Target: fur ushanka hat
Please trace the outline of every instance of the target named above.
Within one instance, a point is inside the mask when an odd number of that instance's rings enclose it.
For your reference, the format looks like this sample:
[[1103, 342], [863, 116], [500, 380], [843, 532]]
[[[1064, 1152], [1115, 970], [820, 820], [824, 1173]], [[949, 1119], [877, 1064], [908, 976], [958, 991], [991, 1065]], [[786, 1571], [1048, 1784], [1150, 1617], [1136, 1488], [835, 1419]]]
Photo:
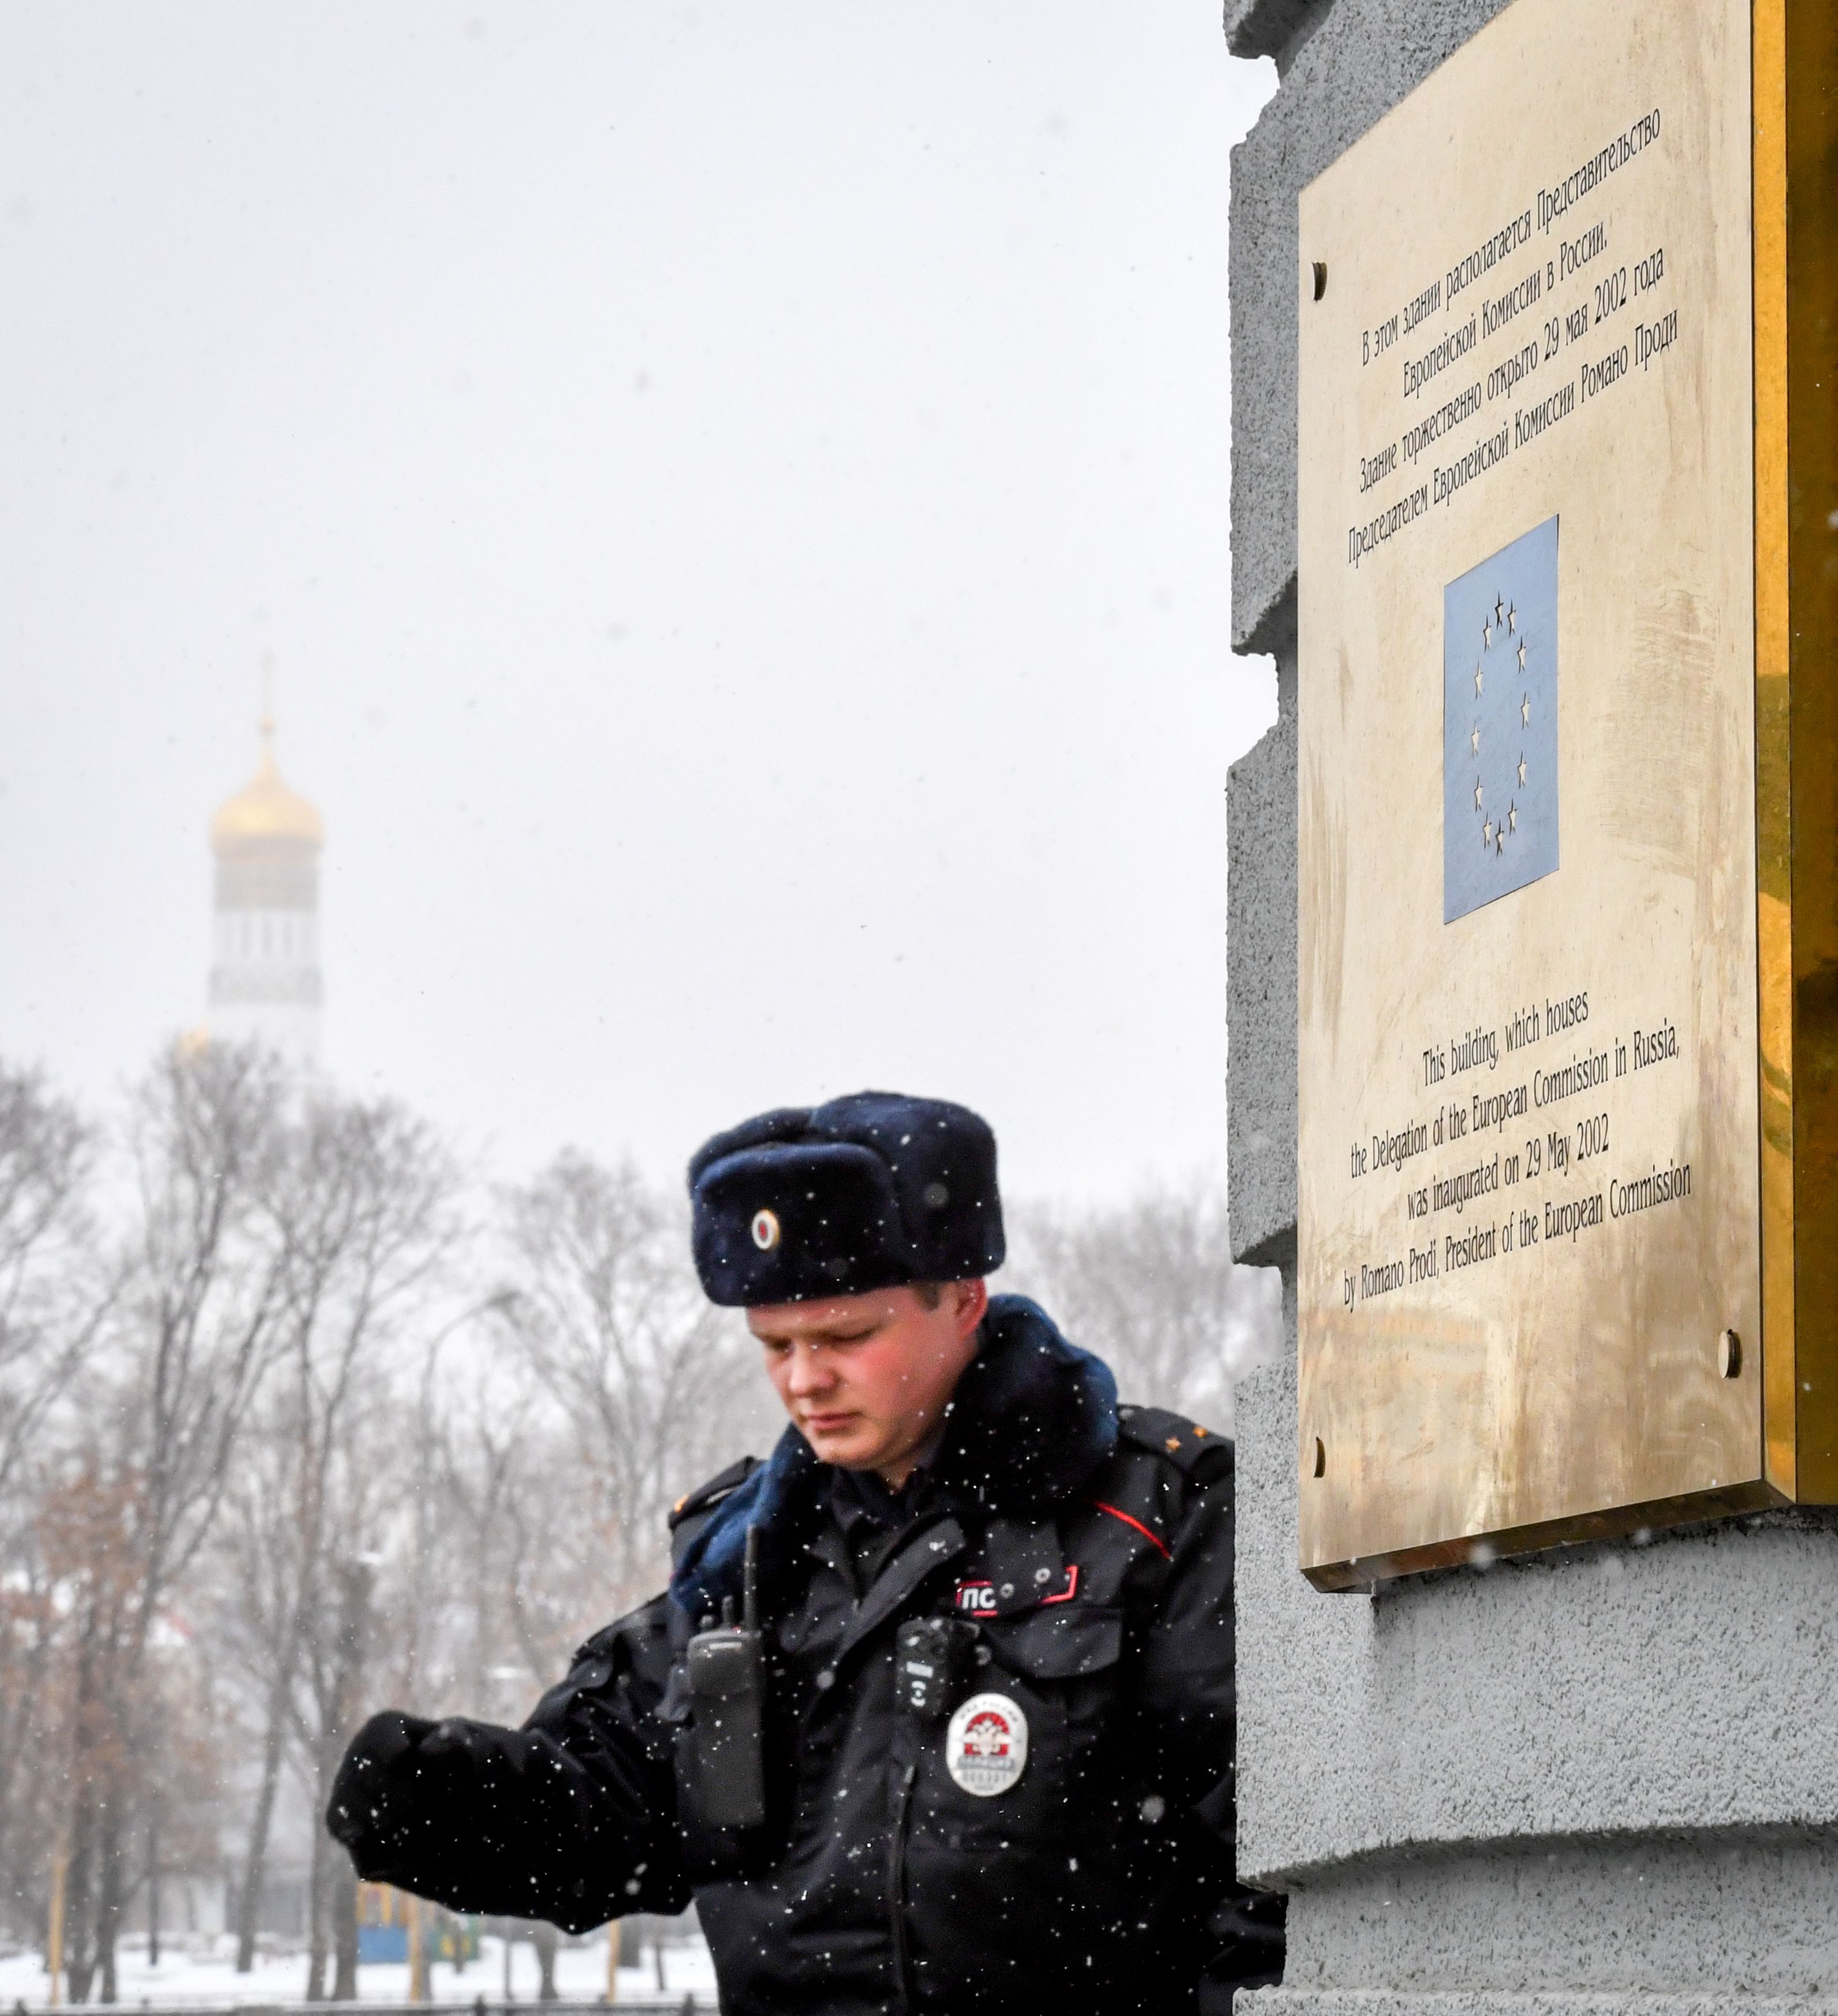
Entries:
[[954, 1103], [867, 1091], [809, 1108], [777, 1109], [712, 1138], [689, 1165], [694, 1262], [709, 1299], [724, 1306], [753, 1306], [810, 1300], [905, 1283], [974, 1278], [1000, 1266], [1005, 1252], [993, 1132], [978, 1114]]

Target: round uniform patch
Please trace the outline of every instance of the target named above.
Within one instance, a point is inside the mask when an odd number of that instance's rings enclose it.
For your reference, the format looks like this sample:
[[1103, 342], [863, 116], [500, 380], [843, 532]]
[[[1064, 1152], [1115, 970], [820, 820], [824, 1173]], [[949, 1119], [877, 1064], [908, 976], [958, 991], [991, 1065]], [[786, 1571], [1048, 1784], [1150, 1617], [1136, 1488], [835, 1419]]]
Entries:
[[951, 1777], [960, 1788], [978, 1797], [995, 1797], [1011, 1790], [1022, 1775], [1028, 1755], [1028, 1727], [1024, 1713], [1014, 1701], [997, 1694], [985, 1693], [970, 1697], [952, 1716], [946, 1736], [946, 1762]]
[[769, 1209], [762, 1209], [755, 1215], [751, 1222], [751, 1235], [755, 1246], [762, 1251], [772, 1250], [778, 1244], [780, 1237], [780, 1224], [777, 1215]]

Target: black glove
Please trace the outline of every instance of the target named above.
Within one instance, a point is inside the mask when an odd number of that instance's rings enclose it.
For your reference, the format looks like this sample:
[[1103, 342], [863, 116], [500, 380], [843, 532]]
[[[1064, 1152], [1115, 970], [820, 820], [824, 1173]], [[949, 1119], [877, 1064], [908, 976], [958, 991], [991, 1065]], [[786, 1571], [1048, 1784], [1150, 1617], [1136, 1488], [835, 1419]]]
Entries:
[[576, 1719], [569, 1733], [588, 1754], [578, 1754], [560, 1734], [532, 1727], [517, 1731], [456, 1716], [437, 1722], [391, 1710], [371, 1717], [351, 1744], [332, 1787], [325, 1820], [330, 1834], [346, 1848], [360, 1878], [387, 1881], [460, 1912], [549, 1919], [570, 1931], [582, 1931], [625, 1909], [679, 1911], [690, 1896], [675, 1850], [674, 1807], [667, 1759], [654, 1759], [642, 1739], [607, 1718]]
[[420, 1746], [439, 1726], [429, 1719], [389, 1710], [371, 1717], [351, 1743], [334, 1782], [325, 1818], [329, 1832], [349, 1851], [361, 1876], [397, 1866], [413, 1845], [417, 1823], [429, 1817], [419, 1794], [436, 1789]]

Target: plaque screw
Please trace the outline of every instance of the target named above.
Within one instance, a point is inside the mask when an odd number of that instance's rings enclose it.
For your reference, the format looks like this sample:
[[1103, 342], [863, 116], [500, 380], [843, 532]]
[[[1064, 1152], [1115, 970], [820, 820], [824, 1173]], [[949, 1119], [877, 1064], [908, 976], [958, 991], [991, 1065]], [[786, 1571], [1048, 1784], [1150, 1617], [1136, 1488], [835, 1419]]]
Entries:
[[1313, 295], [1315, 301], [1319, 301], [1324, 297], [1327, 284], [1328, 269], [1324, 261], [1313, 261]]
[[1324, 1476], [1325, 1463], [1324, 1445], [1318, 1437], [1314, 1439], [1312, 1474], [1317, 1478]]
[[1725, 1329], [1721, 1334], [1718, 1349], [1718, 1363], [1721, 1376], [1726, 1379], [1733, 1379], [1739, 1376], [1742, 1366], [1742, 1348], [1739, 1336], [1733, 1329]]

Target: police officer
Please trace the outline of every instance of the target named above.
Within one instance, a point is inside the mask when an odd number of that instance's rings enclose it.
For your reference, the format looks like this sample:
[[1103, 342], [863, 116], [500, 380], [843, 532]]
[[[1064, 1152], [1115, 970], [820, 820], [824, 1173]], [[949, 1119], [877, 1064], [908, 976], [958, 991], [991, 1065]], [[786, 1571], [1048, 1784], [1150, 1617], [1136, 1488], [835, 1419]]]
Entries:
[[869, 1093], [754, 1118], [705, 1145], [690, 1165], [695, 1263], [712, 1301], [744, 1308], [791, 1422], [766, 1462], [741, 1461], [679, 1503], [669, 1591], [593, 1637], [521, 1730], [388, 1712], [366, 1724], [344, 1762], [327, 1819], [360, 1870], [462, 1910], [546, 1919], [577, 1933], [627, 1912], [675, 1913], [695, 1899], [730, 2016], [868, 2016], [868, 2012], [1172, 2012], [1226, 2007], [1230, 1988], [1275, 1979], [1282, 1962], [1281, 1901], [1241, 1888], [1234, 1877], [1233, 1454], [1230, 1442], [1171, 1413], [1119, 1405], [1112, 1374], [1028, 1301], [986, 1292], [1004, 1251], [993, 1134], [975, 1114], [941, 1101]]

